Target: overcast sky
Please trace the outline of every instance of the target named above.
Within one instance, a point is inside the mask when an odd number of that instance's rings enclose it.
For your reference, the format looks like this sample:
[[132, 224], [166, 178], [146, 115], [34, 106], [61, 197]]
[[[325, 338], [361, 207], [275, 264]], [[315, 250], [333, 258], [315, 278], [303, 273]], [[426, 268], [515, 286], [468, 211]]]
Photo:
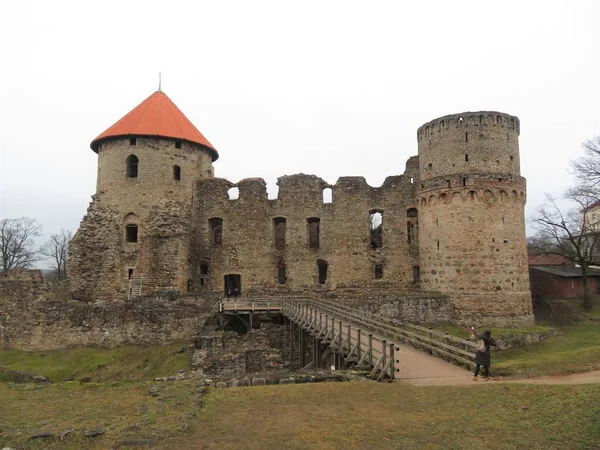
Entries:
[[466, 111], [499, 110], [521, 118], [521, 171], [528, 181], [527, 216], [542, 202], [544, 192], [560, 195], [571, 182], [568, 160], [582, 154], [581, 142], [600, 133], [600, 26], [600, 1], [360, 1], [128, 1], [1, 0], [0, 9], [0, 218], [34, 217], [43, 225], [46, 237], [64, 228], [75, 231], [95, 190], [97, 156], [88, 146], [93, 139], [157, 89], [159, 71], [163, 74], [162, 89], [220, 152], [214, 175], [236, 181], [249, 177], [265, 177], [272, 198], [277, 176], [301, 172], [315, 174], [333, 184], [339, 176], [364, 176], [371, 185], [379, 187], [387, 175], [402, 174], [406, 159], [417, 152], [416, 130], [420, 125], [439, 116]]

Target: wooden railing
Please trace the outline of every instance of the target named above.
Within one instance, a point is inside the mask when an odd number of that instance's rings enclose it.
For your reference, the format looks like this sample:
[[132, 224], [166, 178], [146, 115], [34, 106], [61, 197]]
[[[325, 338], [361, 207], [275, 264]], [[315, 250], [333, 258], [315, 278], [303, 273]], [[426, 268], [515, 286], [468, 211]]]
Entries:
[[[369, 376], [380, 381], [387, 379], [393, 380], [396, 376], [398, 369], [396, 354], [398, 350], [395, 343], [370, 332], [363, 332], [362, 328], [354, 324], [334, 313], [330, 316], [328, 312], [324, 312], [321, 303], [309, 300], [285, 300], [280, 312], [300, 327], [310, 333], [315, 340], [327, 345], [338, 361], [342, 361], [341, 366], [353, 365], [358, 368], [370, 370]], [[306, 367], [314, 367], [319, 361], [319, 355], [313, 355], [313, 362]]]
[[446, 333], [412, 324], [406, 323], [387, 317], [362, 311], [335, 303], [323, 300], [304, 300], [297, 303], [310, 306], [314, 314], [323, 314], [340, 319], [344, 319], [371, 332], [426, 351], [436, 356], [460, 365], [464, 365], [473, 368], [475, 364], [475, 354], [476, 344], [471, 341], [454, 336]]
[[[379, 314], [374, 314], [341, 304], [325, 300], [316, 300], [305, 297], [290, 296], [271, 298], [223, 298], [219, 303], [219, 312], [280, 312], [312, 332], [316, 331], [318, 337], [323, 338], [323, 331], [332, 344], [341, 351], [352, 351], [354, 346], [365, 344], [369, 334], [376, 340], [375, 347], [379, 347], [383, 340], [407, 344], [453, 363], [466, 366], [471, 369], [475, 366], [475, 357], [476, 343], [450, 334], [393, 319]], [[350, 343], [346, 343], [348, 331], [344, 333], [332, 329], [332, 319], [335, 326], [339, 326], [340, 320], [346, 327], [351, 326]], [[387, 353], [376, 350], [372, 350], [370, 358], [375, 354], [379, 356], [385, 353], [386, 360], [391, 360], [393, 351], [386, 350]], [[357, 333], [363, 338], [364, 343], [356, 337]], [[339, 339], [345, 342], [339, 347]], [[358, 357], [354, 353], [349, 358]]]

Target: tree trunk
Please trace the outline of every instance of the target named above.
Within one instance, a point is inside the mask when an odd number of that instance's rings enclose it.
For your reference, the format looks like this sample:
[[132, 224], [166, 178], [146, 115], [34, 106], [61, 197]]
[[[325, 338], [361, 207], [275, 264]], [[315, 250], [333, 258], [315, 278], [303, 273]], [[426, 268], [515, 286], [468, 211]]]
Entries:
[[583, 285], [583, 300], [582, 305], [583, 309], [588, 311], [592, 309], [592, 299], [590, 291], [589, 280], [587, 274], [587, 265], [581, 265]]

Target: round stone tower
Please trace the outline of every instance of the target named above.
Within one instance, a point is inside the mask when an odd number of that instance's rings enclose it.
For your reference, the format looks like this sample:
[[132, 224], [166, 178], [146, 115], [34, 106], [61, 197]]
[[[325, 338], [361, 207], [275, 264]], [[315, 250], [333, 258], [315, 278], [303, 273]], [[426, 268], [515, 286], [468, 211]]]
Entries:
[[217, 151], [166, 95], [159, 89], [92, 141], [90, 147], [98, 154], [97, 187], [88, 211], [71, 243], [69, 251], [69, 272], [73, 281], [72, 285], [74, 298], [91, 301], [118, 299], [158, 291], [185, 290], [191, 276], [189, 266], [191, 234], [190, 221], [195, 183], [204, 178], [213, 177], [213, 163], [218, 157]]
[[485, 111], [449, 115], [430, 121], [419, 128], [417, 134], [418, 141], [420, 181], [417, 190], [420, 232], [419, 239], [421, 286], [422, 290], [448, 293], [457, 312], [456, 320], [467, 323], [488, 324], [533, 323], [533, 319], [528, 274], [524, 217], [524, 208], [526, 197], [526, 181], [520, 174], [518, 137], [520, 132], [519, 118], [504, 113]]
[[117, 206], [123, 210], [142, 213], [144, 209], [154, 206], [164, 198], [180, 201], [191, 198], [192, 187], [198, 179], [214, 176], [212, 162], [218, 158], [218, 153], [208, 141], [162, 91], [156, 91], [134, 109], [92, 141], [90, 146], [98, 155], [97, 194], [101, 195], [103, 202]]

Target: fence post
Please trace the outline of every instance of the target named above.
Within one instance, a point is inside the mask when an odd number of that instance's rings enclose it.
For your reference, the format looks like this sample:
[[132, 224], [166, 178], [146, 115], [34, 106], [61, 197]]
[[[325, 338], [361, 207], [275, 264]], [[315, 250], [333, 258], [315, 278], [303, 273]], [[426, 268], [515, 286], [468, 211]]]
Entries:
[[357, 348], [358, 357], [359, 361], [361, 357], [361, 330], [359, 327], [357, 330], [357, 340], [358, 338], [357, 344]]
[[372, 367], [373, 365], [373, 354], [372, 339], [373, 335], [370, 333], [369, 333], [368, 337], [368, 341], [369, 359], [369, 366]]
[[395, 350], [393, 342], [392, 344], [389, 344], [391, 362], [390, 367], [390, 376], [391, 380], [395, 380]]
[[383, 355], [382, 362], [382, 373], [383, 371], [384, 373], [387, 360], [387, 342], [388, 341], [384, 340], [382, 342], [382, 351]]
[[350, 351], [352, 348], [351, 329], [351, 325], [347, 325], [347, 342], [348, 350]]

